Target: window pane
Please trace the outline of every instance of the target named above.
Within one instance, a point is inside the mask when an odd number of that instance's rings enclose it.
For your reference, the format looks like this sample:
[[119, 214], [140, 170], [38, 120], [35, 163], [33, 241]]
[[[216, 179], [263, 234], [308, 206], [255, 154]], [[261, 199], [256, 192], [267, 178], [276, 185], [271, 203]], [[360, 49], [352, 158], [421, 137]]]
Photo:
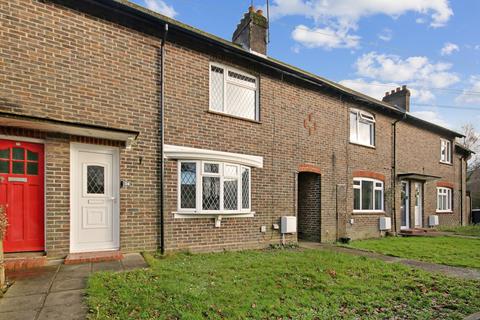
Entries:
[[225, 180], [224, 183], [224, 209], [227, 210], [237, 210], [238, 208], [238, 180]]
[[354, 210], [359, 210], [361, 209], [360, 204], [360, 189], [354, 189]]
[[229, 165], [225, 165], [224, 168], [224, 176], [229, 177], [237, 177], [238, 175], [238, 167], [236, 166]]
[[372, 210], [373, 208], [373, 182], [371, 181], [362, 181], [362, 209], [365, 210]]
[[360, 186], [361, 182], [358, 180], [354, 180], [353, 184], [356, 186]]
[[105, 189], [104, 172], [104, 166], [90, 165], [88, 166], [87, 167], [87, 193], [90, 194], [104, 194]]
[[374, 124], [361, 121], [358, 124], [358, 142], [362, 143], [363, 144], [372, 145], [373, 141], [371, 140], [372, 136], [372, 129], [373, 125]]
[[0, 161], [0, 173], [9, 173], [9, 161]]
[[203, 181], [202, 190], [203, 194], [202, 205], [203, 210], [220, 210], [220, 177], [203, 177]]
[[231, 83], [227, 83], [227, 91], [225, 111], [226, 112], [233, 115], [250, 119], [255, 120], [256, 118], [256, 90], [239, 86]]
[[24, 162], [13, 162], [12, 165], [12, 173], [15, 174], [23, 174], [25, 173]]
[[221, 68], [212, 65], [211, 70], [211, 97], [210, 106], [212, 110], [217, 111], [223, 111], [224, 91], [224, 70]]
[[204, 172], [207, 173], [219, 173], [219, 164], [208, 163], [204, 163]]
[[357, 113], [350, 112], [350, 141], [356, 142], [357, 140]]
[[442, 209], [445, 210], [447, 209], [447, 198], [446, 196], [442, 196]]
[[381, 210], [383, 209], [382, 206], [383, 199], [382, 194], [383, 192], [380, 190], [375, 190], [375, 210]]
[[242, 168], [242, 208], [247, 210], [250, 206], [250, 189], [249, 191], [250, 185], [250, 176], [249, 174], [250, 170], [246, 168]]
[[13, 148], [13, 159], [16, 160], [23, 160], [25, 159], [24, 150], [23, 148]]
[[27, 174], [30, 175], [38, 175], [38, 163], [34, 162], [28, 162], [27, 165]]
[[27, 150], [27, 160], [32, 161], [38, 161], [38, 153], [30, 151], [31, 150]]
[[10, 157], [9, 150], [11, 149], [2, 149], [4, 150], [0, 150], [0, 158], [7, 159], [11, 158]]
[[196, 163], [182, 163], [181, 166], [181, 191], [180, 189], [181, 195], [181, 208], [188, 208], [192, 209], [196, 208]]

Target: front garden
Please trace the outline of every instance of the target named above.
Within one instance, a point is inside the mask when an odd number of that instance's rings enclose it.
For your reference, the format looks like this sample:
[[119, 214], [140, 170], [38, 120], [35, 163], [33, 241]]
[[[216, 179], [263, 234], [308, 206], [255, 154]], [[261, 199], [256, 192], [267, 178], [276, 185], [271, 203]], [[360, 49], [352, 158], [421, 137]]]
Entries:
[[360, 319], [459, 319], [480, 309], [480, 282], [455, 279], [414, 269], [398, 264], [388, 264], [381, 261], [346, 254], [316, 250], [292, 249], [217, 253], [193, 255], [181, 254], [158, 258], [146, 256], [152, 268], [125, 273], [99, 273], [90, 278], [87, 291], [90, 310], [90, 319]]

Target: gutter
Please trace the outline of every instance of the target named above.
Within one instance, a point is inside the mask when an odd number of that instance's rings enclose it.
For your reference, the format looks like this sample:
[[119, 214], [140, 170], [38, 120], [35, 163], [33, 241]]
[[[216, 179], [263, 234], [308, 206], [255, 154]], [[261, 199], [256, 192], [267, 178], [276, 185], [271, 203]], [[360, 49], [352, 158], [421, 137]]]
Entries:
[[397, 232], [396, 208], [396, 180], [397, 170], [396, 143], [396, 139], [397, 123], [398, 123], [407, 119], [407, 113], [405, 112], [402, 117], [396, 120], [392, 123], [393, 135], [392, 148], [393, 152], [392, 161], [392, 175], [391, 179], [392, 199], [393, 197], [392, 206], [393, 225], [395, 233]]
[[165, 159], [164, 154], [165, 150], [164, 135], [164, 131], [165, 89], [165, 44], [167, 40], [169, 25], [168, 23], [165, 23], [164, 28], [164, 34], [161, 43], [161, 64], [160, 68], [161, 76], [161, 91], [160, 96], [159, 117], [160, 115], [159, 131], [160, 157], [161, 155], [160, 164], [160, 169], [159, 182], [160, 186], [159, 201], [160, 237], [160, 247], [162, 256], [165, 252], [164, 219], [164, 204], [165, 196], [164, 179]]

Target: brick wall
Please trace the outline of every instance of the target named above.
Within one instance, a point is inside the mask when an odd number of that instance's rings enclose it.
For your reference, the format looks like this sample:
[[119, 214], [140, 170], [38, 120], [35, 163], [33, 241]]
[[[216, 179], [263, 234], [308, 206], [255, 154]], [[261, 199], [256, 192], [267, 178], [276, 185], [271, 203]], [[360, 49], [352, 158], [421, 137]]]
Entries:
[[321, 191], [320, 174], [305, 172], [300, 172], [298, 176], [298, 238], [302, 240], [320, 241], [321, 227], [320, 229], [321, 221]]
[[[138, 143], [130, 150], [121, 149], [120, 162], [121, 179], [129, 180], [132, 184], [130, 188], [121, 190], [120, 223], [120, 244], [123, 251], [153, 250], [158, 248], [158, 222], [157, 192], [158, 152], [157, 144], [158, 118], [158, 83], [159, 39], [50, 3], [45, 4], [34, 0], [0, 1], [1, 36], [0, 49], [0, 110], [24, 114], [139, 131]], [[46, 163], [46, 246], [49, 256], [63, 256], [69, 252], [69, 142], [79, 140], [73, 137], [53, 135], [45, 135]], [[13, 134], [24, 135], [20, 130]]]

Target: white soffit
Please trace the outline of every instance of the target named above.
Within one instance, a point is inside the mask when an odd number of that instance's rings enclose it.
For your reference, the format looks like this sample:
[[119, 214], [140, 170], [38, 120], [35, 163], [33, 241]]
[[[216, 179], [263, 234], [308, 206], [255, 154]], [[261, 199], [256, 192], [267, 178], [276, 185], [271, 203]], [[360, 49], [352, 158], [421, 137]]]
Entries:
[[180, 146], [172, 145], [164, 145], [164, 154], [166, 159], [185, 160], [196, 160], [217, 161], [226, 162], [244, 165], [250, 167], [263, 168], [263, 157], [259, 156], [249, 155], [211, 150]]

